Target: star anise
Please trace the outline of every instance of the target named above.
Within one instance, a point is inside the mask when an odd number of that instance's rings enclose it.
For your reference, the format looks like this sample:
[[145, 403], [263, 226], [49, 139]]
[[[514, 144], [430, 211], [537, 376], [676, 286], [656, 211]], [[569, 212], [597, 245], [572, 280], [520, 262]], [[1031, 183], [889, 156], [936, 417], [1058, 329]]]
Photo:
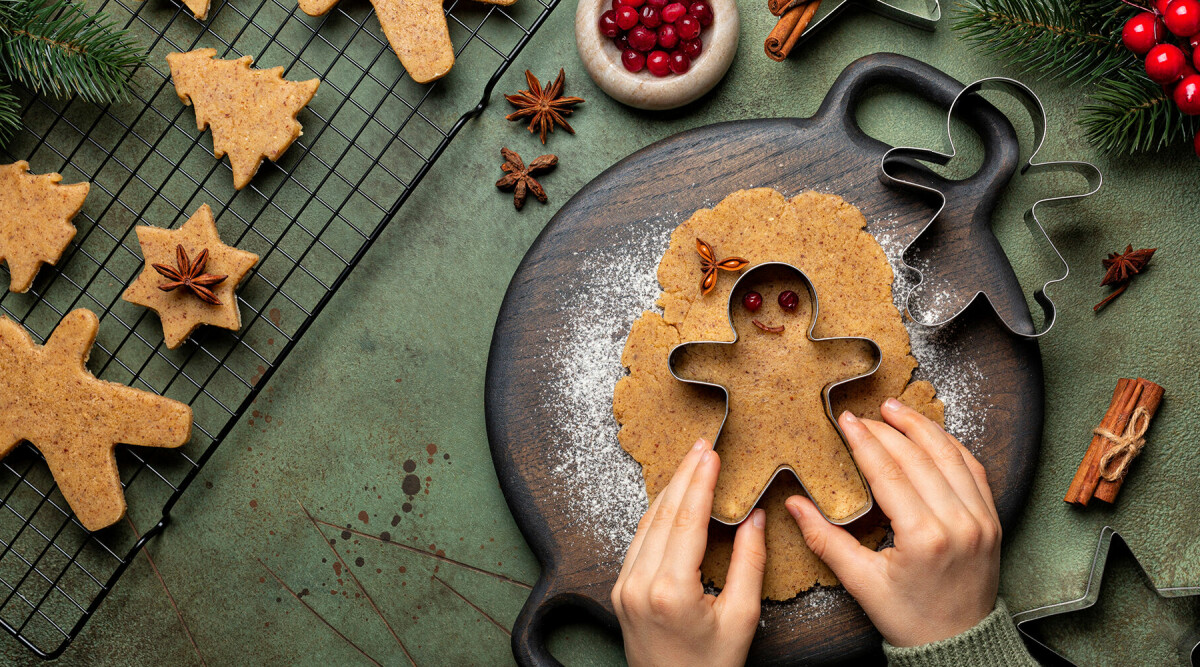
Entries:
[[543, 90], [538, 79], [527, 69], [525, 73], [529, 90], [523, 90], [514, 95], [504, 95], [507, 100], [519, 109], [506, 116], [507, 120], [512, 121], [532, 116], [529, 126], [530, 133], [540, 132], [541, 143], [545, 146], [547, 131], [552, 132], [556, 123], [573, 135], [574, 129], [566, 122], [565, 117], [573, 112], [573, 106], [585, 102], [581, 97], [561, 97], [565, 82], [565, 72], [560, 67], [560, 72], [554, 83]]
[[717, 281], [717, 270], [740, 271], [750, 265], [748, 261], [740, 257], [730, 257], [718, 261], [712, 246], [697, 238], [696, 247], [701, 259], [701, 266], [703, 275], [701, 283], [702, 295], [706, 295], [714, 288]]
[[527, 168], [518, 153], [507, 148], [501, 148], [501, 155], [505, 161], [501, 168], [505, 173], [503, 177], [496, 182], [496, 186], [502, 190], [514, 190], [514, 207], [520, 211], [525, 201], [527, 192], [532, 192], [537, 199], [544, 204], [547, 200], [546, 193], [540, 184], [532, 175], [552, 169], [556, 166], [558, 160], [555, 155], [542, 155], [534, 159]]
[[1106, 272], [1101, 284], [1103, 286], [1114, 286], [1118, 288], [1093, 308], [1097, 311], [1124, 292], [1134, 277], [1143, 271], [1156, 251], [1156, 248], [1145, 248], [1134, 251], [1132, 245], [1128, 245], [1123, 253], [1110, 253], [1107, 259], [1101, 260]]
[[216, 275], [204, 273], [208, 258], [207, 248], [201, 251], [194, 260], [190, 260], [184, 247], [180, 244], [176, 248], [177, 267], [155, 263], [151, 266], [160, 274], [171, 281], [158, 286], [162, 290], [168, 292], [181, 287], [190, 292], [202, 300], [213, 305], [222, 305], [220, 301], [209, 287], [220, 283], [226, 279], [227, 275]]

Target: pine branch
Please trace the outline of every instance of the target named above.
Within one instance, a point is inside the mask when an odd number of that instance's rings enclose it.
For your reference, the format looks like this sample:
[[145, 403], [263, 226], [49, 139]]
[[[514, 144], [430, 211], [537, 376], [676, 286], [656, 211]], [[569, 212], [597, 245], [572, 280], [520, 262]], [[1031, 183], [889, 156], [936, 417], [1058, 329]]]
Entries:
[[1041, 75], [1063, 77], [1085, 83], [1097, 81], [1134, 62], [1134, 58], [1120, 43], [1120, 24], [1132, 9], [1117, 1], [1083, 0], [968, 0], [960, 6], [960, 16], [953, 26], [983, 49], [1023, 68]]
[[1151, 82], [1141, 74], [1122, 71], [1111, 79], [1101, 83], [1092, 96], [1095, 103], [1084, 106], [1079, 124], [1085, 129], [1089, 141], [1104, 153], [1127, 153], [1158, 150], [1172, 144], [1189, 141], [1196, 131], [1196, 121], [1180, 112], [1163, 88]]
[[0, 2], [0, 69], [10, 80], [22, 83], [36, 93], [49, 93], [59, 97], [77, 96], [96, 103], [106, 103], [129, 98], [133, 70], [145, 61], [145, 56], [126, 31], [117, 29], [105, 13], [87, 14], [80, 5], [69, 0], [19, 0]]
[[11, 90], [9, 84], [0, 81], [0, 142], [4, 142], [11, 138], [23, 125], [20, 110], [20, 103], [18, 98]]

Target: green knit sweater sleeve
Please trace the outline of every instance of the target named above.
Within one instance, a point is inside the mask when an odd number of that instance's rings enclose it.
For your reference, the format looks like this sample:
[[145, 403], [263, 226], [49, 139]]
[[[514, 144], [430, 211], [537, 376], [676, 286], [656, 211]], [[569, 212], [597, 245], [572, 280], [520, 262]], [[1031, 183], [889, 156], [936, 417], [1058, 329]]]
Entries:
[[1037, 667], [1038, 663], [1032, 658], [1019, 635], [1003, 600], [998, 598], [994, 610], [975, 626], [958, 635], [935, 642], [913, 647], [895, 647], [885, 641], [883, 646], [890, 665], [897, 667], [990, 667], [996, 665]]

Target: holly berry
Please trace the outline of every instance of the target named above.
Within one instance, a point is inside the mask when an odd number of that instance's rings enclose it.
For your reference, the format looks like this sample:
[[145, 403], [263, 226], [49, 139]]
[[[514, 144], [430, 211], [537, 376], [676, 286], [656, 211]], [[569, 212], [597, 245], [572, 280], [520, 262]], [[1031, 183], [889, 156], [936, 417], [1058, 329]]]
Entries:
[[707, 27], [711, 25], [714, 19], [714, 15], [710, 5], [700, 0], [691, 4], [688, 9], [688, 13], [699, 21], [702, 27]]
[[654, 31], [643, 25], [637, 25], [627, 34], [629, 45], [631, 48], [641, 52], [649, 52], [655, 47], [657, 39]]
[[612, 38], [616, 37], [620, 30], [616, 22], [616, 15], [614, 10], [608, 10], [601, 14], [599, 20], [599, 29], [602, 35]]
[[1186, 64], [1186, 59], [1182, 51], [1176, 46], [1172, 44], [1160, 44], [1153, 47], [1146, 56], [1145, 67], [1147, 76], [1156, 83], [1163, 85], [1171, 83], [1179, 79]]
[[657, 77], [662, 77], [667, 76], [670, 72], [669, 57], [666, 51], [658, 50], [654, 50], [648, 55], [646, 61], [646, 67], [651, 74]]
[[1196, 74], [1191, 74], [1184, 78], [1175, 88], [1173, 92], [1173, 98], [1180, 111], [1187, 115], [1200, 115], [1200, 75]]
[[757, 311], [762, 306], [763, 300], [761, 294], [755, 291], [748, 291], [743, 298], [743, 305], [748, 311], [753, 312]]
[[639, 18], [638, 11], [634, 8], [626, 5], [622, 5], [615, 10], [615, 18], [617, 26], [622, 30], [628, 30], [637, 25]]
[[687, 13], [687, 9], [681, 2], [674, 2], [665, 6], [662, 11], [662, 20], [667, 23], [674, 23], [681, 17]]
[[699, 21], [694, 16], [686, 15], [681, 17], [675, 22], [676, 30], [680, 38], [684, 40], [696, 38], [700, 33], [702, 28]]
[[781, 292], [778, 298], [779, 305], [787, 312], [791, 312], [795, 311], [799, 304], [799, 297], [796, 292], [789, 290]]
[[1177, 36], [1190, 37], [1200, 32], [1200, 3], [1196, 0], [1170, 0], [1163, 19], [1168, 30]]
[[668, 23], [659, 27], [657, 31], [657, 42], [659, 47], [663, 49], [673, 49], [677, 46], [679, 39], [675, 26]]
[[687, 72], [690, 67], [691, 61], [681, 50], [676, 50], [670, 53], [669, 59], [669, 63], [671, 71], [676, 74], [683, 74]]
[[622, 63], [626, 70], [636, 73], [644, 68], [646, 63], [646, 55], [634, 49], [625, 49], [622, 53]]
[[1122, 40], [1125, 47], [1133, 53], [1144, 56], [1157, 44], [1164, 33], [1161, 31], [1166, 28], [1152, 12], [1143, 12], [1133, 17], [1126, 22], [1122, 30]]
[[698, 37], [694, 39], [683, 41], [681, 48], [683, 53], [693, 60], [699, 57], [702, 51], [703, 47], [701, 39]]
[[644, 5], [640, 12], [641, 24], [647, 28], [654, 29], [661, 25], [662, 21], [659, 8], [648, 5]]
[[1164, 16], [1167, 12], [1170, 0], [1154, 0], [1155, 13], [1160, 16]]

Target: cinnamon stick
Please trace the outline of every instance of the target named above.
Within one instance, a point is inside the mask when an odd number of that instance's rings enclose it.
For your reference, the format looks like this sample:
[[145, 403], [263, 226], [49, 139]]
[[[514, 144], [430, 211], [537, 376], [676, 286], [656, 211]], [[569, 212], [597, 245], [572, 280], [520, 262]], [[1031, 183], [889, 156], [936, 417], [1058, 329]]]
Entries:
[[768, 8], [771, 14], [775, 16], [781, 16], [787, 11], [797, 6], [808, 4], [809, 0], [768, 0]]
[[[1147, 414], [1147, 425], [1152, 420], [1161, 403], [1164, 393], [1163, 388], [1155, 383], [1139, 379], [1139, 381], [1145, 383], [1143, 392], [1135, 408], [1135, 413], [1139, 409], [1144, 408]], [[1114, 503], [1124, 480], [1124, 475], [1112, 481], [1108, 479], [1101, 478], [1095, 491], [1093, 497], [1108, 503]], [[1109, 441], [1105, 451], [1115, 445]]]
[[[1064, 502], [1086, 506], [1092, 497], [1100, 481], [1099, 470], [1099, 463], [1108, 445], [1107, 440], [1099, 435], [1093, 435], [1091, 442], [1072, 480], [1064, 497]], [[1118, 382], [1108, 409], [1100, 423], [1100, 428], [1115, 432], [1123, 431], [1144, 388], [1139, 381], [1121, 378]]]
[[815, 14], [822, 0], [812, 0], [804, 4], [798, 4], [785, 11], [766, 39], [764, 46], [767, 56], [776, 61], [782, 61], [786, 59]]

